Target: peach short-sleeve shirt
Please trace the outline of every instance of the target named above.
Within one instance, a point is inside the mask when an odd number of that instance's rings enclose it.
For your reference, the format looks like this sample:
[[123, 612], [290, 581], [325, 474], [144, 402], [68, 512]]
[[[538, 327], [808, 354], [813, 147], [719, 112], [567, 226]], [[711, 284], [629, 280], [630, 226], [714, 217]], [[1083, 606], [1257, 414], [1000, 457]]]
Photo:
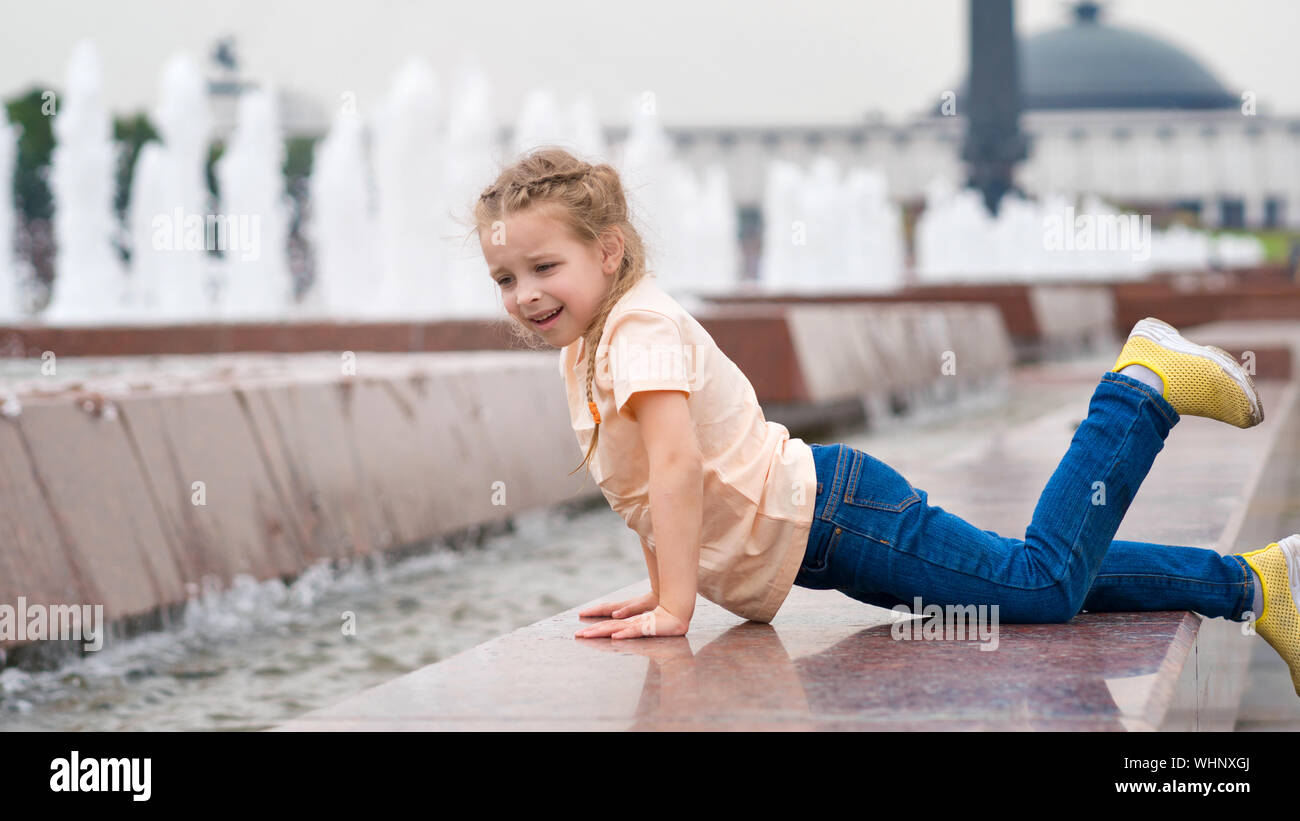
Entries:
[[[649, 500], [649, 465], [639, 428], [626, 402], [634, 392], [650, 390], [679, 390], [688, 394], [687, 402], [704, 460], [702, 520], [698, 593], [742, 618], [769, 623], [791, 589], [804, 556], [816, 499], [816, 470], [810, 446], [777, 423], [765, 420], [750, 381], [720, 350], [703, 327], [647, 274], [611, 309], [598, 346], [592, 394], [601, 418], [600, 437], [589, 468], [610, 504], [653, 553], [655, 546]], [[591, 442], [594, 425], [587, 403], [585, 349], [581, 338], [561, 350], [560, 369], [565, 382], [572, 425], [583, 455]]]

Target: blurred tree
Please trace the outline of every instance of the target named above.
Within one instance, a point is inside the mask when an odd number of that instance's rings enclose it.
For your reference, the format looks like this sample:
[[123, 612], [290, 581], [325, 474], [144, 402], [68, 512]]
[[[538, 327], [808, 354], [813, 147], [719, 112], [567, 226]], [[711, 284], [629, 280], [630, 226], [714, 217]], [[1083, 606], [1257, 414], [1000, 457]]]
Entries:
[[[52, 116], [41, 109], [49, 110], [42, 97], [49, 89], [33, 88], [26, 93], [5, 102], [9, 121], [19, 127], [18, 150], [13, 186], [14, 205], [27, 220], [49, 220], [52, 216], [52, 200], [47, 178], [54, 141], [52, 129]], [[58, 100], [57, 92], [53, 99]]]
[[224, 141], [215, 140], [210, 143], [205, 169], [207, 186], [213, 202], [219, 200], [220, 188], [215, 169], [225, 150]]
[[5, 102], [8, 119], [19, 129], [17, 154], [11, 188], [16, 213], [14, 247], [19, 259], [30, 266], [22, 276], [23, 300], [29, 307], [41, 308], [47, 300], [54, 273], [55, 243], [52, 224], [53, 206], [48, 177], [54, 140], [52, 128], [53, 115], [57, 113], [58, 94], [53, 89], [34, 88]]
[[311, 205], [308, 194], [314, 149], [318, 137], [291, 137], [286, 140], [286, 154], [283, 169], [288, 193], [292, 204], [288, 243], [289, 265], [293, 277], [295, 298], [301, 298], [314, 281], [315, 265], [314, 252], [304, 233], [305, 222], [309, 217]]
[[291, 137], [286, 140], [286, 157], [283, 170], [291, 190], [294, 180], [305, 180], [311, 174], [314, 145], [319, 138], [315, 137]]
[[139, 154], [144, 144], [150, 141], [160, 141], [159, 135], [144, 112], [133, 115], [114, 118], [113, 138], [119, 142], [119, 161], [116, 179], [116, 191], [114, 206], [120, 220], [124, 220], [129, 201], [134, 172]]

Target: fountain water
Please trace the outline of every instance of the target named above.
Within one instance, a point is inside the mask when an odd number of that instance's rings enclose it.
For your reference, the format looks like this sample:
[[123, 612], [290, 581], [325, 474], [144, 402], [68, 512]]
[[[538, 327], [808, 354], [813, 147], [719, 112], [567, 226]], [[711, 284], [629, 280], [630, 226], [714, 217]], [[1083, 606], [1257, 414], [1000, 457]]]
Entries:
[[142, 146], [136, 160], [129, 200], [128, 220], [132, 246], [131, 271], [127, 304], [128, 312], [138, 320], [160, 315], [164, 278], [168, 276], [174, 252], [167, 252], [154, 248], [155, 216], [169, 213], [171, 208], [168, 193], [166, 149], [159, 142], [148, 142]]
[[212, 122], [206, 100], [206, 86], [197, 65], [186, 55], [175, 55], [166, 63], [161, 77], [160, 103], [154, 117], [163, 143], [149, 157], [142, 151], [135, 187], [144, 194], [141, 200], [132, 200], [133, 262], [149, 272], [135, 290], [138, 304], [152, 306], [149, 315], [161, 321], [209, 319], [213, 314], [213, 301], [207, 290], [209, 279], [206, 221], [209, 197], [204, 173]]
[[[130, 194], [131, 277], [126, 278], [110, 242], [115, 230], [111, 207], [114, 156], [94, 46], [80, 42], [70, 60], [67, 91], [54, 123], [57, 140], [52, 177], [59, 257], [47, 322], [192, 321], [222, 316], [275, 318], [307, 306], [334, 317], [498, 316], [501, 305], [462, 218], [478, 190], [507, 161], [542, 144], [559, 144], [594, 163], [611, 161], [591, 100], [583, 95], [563, 110], [549, 90], [534, 90], [524, 102], [507, 156], [500, 155], [486, 74], [466, 65], [457, 74], [445, 115], [436, 75], [418, 59], [405, 64], [372, 121], [342, 113], [317, 148], [306, 231], [316, 247], [317, 283], [300, 307], [292, 305], [286, 257], [287, 205], [280, 173], [282, 143], [271, 94], [251, 92], [240, 101], [239, 126], [217, 171], [224, 201], [218, 225], [256, 220], [257, 247], [227, 249], [224, 266], [216, 266], [206, 247], [214, 240], [204, 169], [211, 129], [205, 83], [195, 62], [177, 55], [164, 66], [155, 123], [163, 140], [141, 148]], [[1115, 221], [1124, 217], [1098, 198], [1086, 198], [1078, 207], [1059, 194], [1034, 201], [1008, 196], [995, 219], [986, 213], [977, 196], [942, 181], [930, 186], [916, 232], [917, 277], [924, 281], [1144, 275], [1152, 270], [1254, 264], [1264, 259], [1262, 246], [1253, 238], [1218, 237], [1178, 227], [1141, 237], [1148, 247], [1053, 247], [1052, 220], [1072, 239], [1076, 220]], [[902, 286], [903, 253], [899, 214], [879, 173], [855, 168], [843, 174], [833, 160], [817, 159], [807, 172], [782, 161], [770, 164], [764, 197], [765, 237], [759, 277], [766, 288], [888, 290]], [[724, 169], [714, 164], [699, 178], [680, 161], [657, 116], [655, 97], [647, 92], [633, 101], [629, 136], [616, 163], [661, 285], [679, 298], [736, 289], [736, 216]], [[1082, 162], [1121, 162], [1152, 191], [1194, 194], [1204, 189], [1204, 167], [1187, 167], [1191, 152], [1165, 151], [1149, 139], [1121, 158], [1089, 154]], [[1037, 190], [1076, 190], [1078, 155], [1047, 143], [1024, 170]], [[16, 314], [12, 248], [0, 247], [0, 316]], [[0, 173], [13, 166], [13, 131], [0, 128]], [[0, 204], [0, 237], [13, 235], [12, 202]], [[225, 287], [219, 301], [210, 294], [209, 283]]]
[[328, 136], [315, 146], [309, 193], [313, 217], [307, 228], [316, 250], [315, 293], [316, 303], [325, 314], [335, 316], [374, 316], [378, 294], [375, 284], [384, 272], [374, 269], [377, 256], [377, 225], [370, 205], [362, 119], [354, 113], [341, 111], [336, 115]]
[[54, 232], [57, 245], [56, 264], [60, 275], [56, 277], [46, 317], [49, 322], [86, 323], [120, 314], [126, 283], [124, 269], [111, 243], [116, 230], [112, 206], [115, 157], [109, 117], [102, 103], [102, 74], [97, 50], [90, 40], [81, 40], [73, 49], [67, 76], [67, 87], [53, 123], [56, 142], [51, 163], [51, 192], [55, 201]]
[[441, 213], [440, 236], [444, 238], [443, 255], [444, 264], [443, 287], [446, 294], [446, 314], [460, 316], [492, 316], [502, 313], [497, 287], [488, 275], [476, 237], [466, 235], [466, 226], [457, 220], [468, 218], [467, 210], [471, 208], [479, 192], [497, 173], [492, 148], [497, 144], [498, 136], [491, 110], [491, 88], [487, 75], [475, 66], [462, 65], [455, 77], [450, 103], [443, 172], [446, 206]]
[[[267, 318], [312, 312], [338, 318], [431, 318], [451, 316], [500, 316], [500, 301], [464, 221], [466, 207], [501, 165], [540, 145], [557, 144], [592, 162], [613, 162], [590, 96], [581, 96], [563, 109], [548, 90], [533, 91], [522, 109], [509, 153], [503, 156], [491, 110], [489, 80], [479, 68], [463, 64], [455, 79], [446, 112], [435, 73], [418, 59], [405, 64], [372, 119], [341, 113], [316, 149], [305, 232], [315, 246], [316, 282], [300, 304], [291, 302], [286, 240], [289, 209], [280, 172], [284, 149], [272, 93], [251, 91], [239, 101], [238, 124], [215, 171], [222, 200], [219, 212], [211, 201], [204, 172], [212, 127], [205, 82], [197, 65], [185, 56], [172, 56], [161, 73], [159, 105], [152, 118], [161, 140], [143, 145], [136, 161], [127, 211], [132, 275], [124, 278], [108, 241], [112, 233], [112, 145], [99, 101], [99, 70], [89, 43], [74, 56], [68, 99], [56, 124], [60, 142], [56, 192], [64, 238], [54, 301], [45, 318], [57, 321], [188, 321]], [[642, 96], [620, 164], [636, 219], [650, 245], [652, 268], [676, 296], [733, 290], [738, 272], [736, 215], [724, 169], [714, 164], [699, 178], [678, 160], [649, 103]]]
[[374, 162], [379, 201], [380, 250], [384, 268], [376, 303], [387, 315], [425, 317], [442, 315], [444, 308], [443, 290], [439, 287], [442, 245], [440, 212], [444, 205], [440, 194], [443, 174], [441, 96], [434, 73], [423, 61], [414, 58], [401, 69], [390, 93], [378, 113], [373, 132]]
[[543, 145], [560, 145], [572, 151], [575, 147], [570, 144], [572, 135], [569, 129], [565, 127], [555, 95], [548, 89], [535, 89], [526, 96], [521, 110], [516, 122], [513, 134], [512, 150], [516, 156]]
[[657, 116], [654, 97], [647, 93], [630, 102], [631, 125], [618, 167], [633, 216], [643, 230], [650, 250], [649, 265], [664, 290], [684, 301], [700, 293], [734, 291], [739, 272], [735, 245], [738, 237], [737, 223], [723, 168], [712, 166], [701, 183], [685, 163], [677, 159], [671, 142]]
[[854, 168], [849, 171], [844, 184], [848, 201], [845, 210], [845, 265], [846, 286], [875, 291], [892, 290], [902, 286], [905, 254], [901, 215], [898, 207], [889, 199], [886, 178], [878, 170], [867, 168]]
[[722, 166], [715, 163], [705, 168], [701, 187], [688, 193], [680, 224], [683, 229], [691, 232], [687, 240], [694, 252], [690, 257], [696, 290], [702, 293], [722, 294], [735, 291], [740, 263], [738, 248], [739, 222], [726, 171]]
[[604, 135], [596, 114], [594, 103], [588, 94], [583, 94], [574, 100], [568, 110], [568, 120], [570, 127], [570, 142], [576, 153], [590, 160], [608, 161], [609, 151]]
[[226, 234], [221, 314], [234, 318], [267, 318], [286, 315], [293, 307], [292, 283], [286, 253], [291, 204], [285, 191], [281, 171], [286, 153], [272, 91], [256, 90], [241, 95], [238, 112], [238, 124], [216, 170], [223, 210], [219, 220]]
[[649, 95], [631, 103], [629, 132], [618, 166], [623, 185], [634, 219], [639, 217], [648, 247], [648, 264], [658, 277], [660, 286], [675, 293], [684, 283], [675, 277], [675, 258], [670, 227], [674, 215], [671, 206], [670, 180], [672, 157], [672, 148], [655, 112], [655, 99]]
[[871, 169], [853, 168], [844, 176], [836, 162], [824, 156], [815, 159], [806, 173], [796, 165], [782, 160], [769, 163], [764, 200], [765, 227], [759, 282], [767, 290], [804, 292], [830, 289], [843, 290], [891, 290], [902, 285], [903, 256], [901, 220], [896, 207], [889, 201], [883, 176]]
[[990, 216], [976, 193], [968, 189], [959, 190], [946, 180], [936, 180], [927, 188], [926, 207], [916, 227], [917, 275], [924, 282], [950, 282], [1022, 279], [1143, 277], [1156, 270], [1201, 269], [1218, 262], [1240, 265], [1258, 264], [1263, 258], [1263, 248], [1255, 238], [1215, 237], [1177, 224], [1166, 230], [1152, 229], [1149, 215], [1124, 214], [1095, 195], [1084, 196], [1076, 207], [1072, 199], [1055, 193], [1032, 201], [1011, 194], [1003, 198], [997, 217]]

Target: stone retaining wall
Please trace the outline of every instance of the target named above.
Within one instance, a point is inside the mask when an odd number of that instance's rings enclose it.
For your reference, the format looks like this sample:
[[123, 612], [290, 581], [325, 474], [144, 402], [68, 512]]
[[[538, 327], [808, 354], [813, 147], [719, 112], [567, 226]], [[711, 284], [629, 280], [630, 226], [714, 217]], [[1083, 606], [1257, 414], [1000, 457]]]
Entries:
[[[290, 579], [317, 561], [355, 558], [498, 523], [517, 512], [589, 498], [599, 491], [583, 472], [568, 475], [580, 463], [553, 352], [235, 355], [84, 361], [59, 357], [56, 376], [39, 376], [41, 361], [7, 365], [0, 396], [0, 604], [102, 604], [111, 624], [183, 602], [207, 584], [227, 585], [236, 575]], [[993, 381], [1011, 366], [1010, 348], [1000, 318], [989, 306], [803, 306], [726, 320], [720, 343], [764, 394], [779, 393], [800, 406], [918, 391], [928, 385]], [[940, 372], [946, 350], [956, 357], [953, 373]]]

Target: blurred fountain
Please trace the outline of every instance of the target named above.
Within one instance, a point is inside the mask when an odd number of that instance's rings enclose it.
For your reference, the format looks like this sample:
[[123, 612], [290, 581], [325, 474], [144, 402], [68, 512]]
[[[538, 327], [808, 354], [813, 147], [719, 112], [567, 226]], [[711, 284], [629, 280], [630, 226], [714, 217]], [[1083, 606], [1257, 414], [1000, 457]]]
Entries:
[[902, 284], [903, 256], [901, 220], [897, 207], [889, 201], [884, 177], [872, 169], [854, 168], [844, 175], [835, 161], [825, 156], [814, 159], [806, 173], [792, 162], [776, 161], [769, 162], [764, 198], [765, 228], [759, 280], [765, 291], [806, 292], [833, 290], [870, 291], [893, 290]]
[[498, 137], [491, 111], [491, 89], [488, 76], [476, 66], [463, 65], [456, 73], [450, 100], [443, 174], [446, 206], [440, 214], [442, 221], [439, 235], [444, 238], [444, 260], [443, 289], [447, 296], [447, 315], [467, 317], [491, 317], [503, 311], [497, 287], [489, 275], [477, 239], [460, 220], [472, 220], [472, 210], [481, 191], [498, 173], [496, 151]]
[[925, 208], [919, 216], [915, 226], [916, 272], [920, 281], [963, 281], [971, 278], [971, 272], [986, 271], [992, 264], [992, 218], [984, 206], [981, 195], [973, 189], [958, 188], [945, 178], [932, 181], [926, 188]]
[[847, 195], [844, 236], [847, 247], [842, 263], [847, 281], [845, 286], [868, 291], [889, 291], [902, 287], [904, 266], [904, 237], [900, 209], [889, 198], [886, 177], [876, 169], [855, 167], [850, 170], [844, 183]]
[[[172, 56], [161, 71], [159, 103], [151, 118], [161, 138], [142, 145], [133, 171], [127, 218], [132, 273], [125, 278], [110, 242], [115, 228], [112, 215], [113, 147], [99, 98], [100, 79], [92, 45], [84, 44], [72, 56], [68, 96], [54, 125], [58, 136], [54, 180], [61, 263], [47, 318], [53, 321], [190, 321], [270, 319], [308, 312], [338, 318], [418, 318], [498, 316], [501, 297], [488, 275], [466, 211], [503, 165], [540, 145], [560, 145], [586, 161], [620, 166], [636, 224], [645, 232], [653, 273], [678, 298], [735, 290], [738, 276], [738, 219], [724, 167], [715, 163], [698, 175], [679, 159], [655, 113], [653, 95], [639, 97], [628, 140], [615, 163], [590, 96], [583, 94], [563, 109], [549, 90], [535, 90], [525, 99], [510, 146], [502, 146], [492, 114], [490, 80], [479, 67], [465, 63], [455, 75], [446, 106], [435, 74], [418, 58], [405, 63], [371, 119], [341, 114], [316, 149], [308, 188], [309, 218], [303, 230], [313, 246], [317, 269], [313, 289], [295, 303], [286, 251], [291, 209], [281, 172], [285, 150], [274, 93], [251, 91], [239, 100], [237, 125], [214, 171], [222, 199], [218, 210], [209, 193], [205, 171], [212, 133], [206, 84], [196, 63], [182, 55]], [[0, 250], [0, 313], [16, 310], [8, 291], [13, 277]], [[8, 210], [0, 214], [0, 232], [14, 219]], [[856, 205], [863, 215], [874, 213], [865, 201]], [[873, 184], [864, 178], [853, 184], [869, 191]], [[0, 168], [13, 160], [0, 150]]]
[[362, 119], [354, 113], [340, 111], [336, 116], [327, 137], [315, 145], [309, 196], [313, 215], [307, 230], [316, 251], [315, 281], [312, 287], [316, 301], [326, 315], [336, 317], [371, 317], [377, 313], [378, 283], [384, 272], [376, 269], [378, 227], [370, 206]]
[[1078, 200], [1052, 193], [1033, 201], [1014, 194], [1005, 196], [996, 218], [987, 213], [978, 194], [970, 189], [957, 189], [947, 180], [936, 180], [927, 188], [926, 206], [916, 225], [917, 277], [924, 282], [1047, 281], [1054, 279], [1135, 279], [1160, 270], [1199, 270], [1218, 264], [1252, 265], [1264, 259], [1263, 246], [1253, 237], [1224, 236], [1214, 240], [1208, 233], [1176, 224], [1165, 230], [1153, 229], [1148, 215], [1124, 213], [1092, 193]]
[[438, 214], [447, 206], [442, 192], [443, 152], [439, 88], [433, 71], [420, 59], [411, 59], [399, 72], [390, 92], [379, 110], [373, 130], [374, 162], [379, 208], [380, 246], [383, 271], [375, 304], [388, 316], [432, 318], [446, 315], [446, 300], [440, 283], [443, 239], [439, 232], [443, 226]]
[[831, 158], [823, 156], [813, 159], [800, 190], [798, 202], [805, 241], [796, 244], [795, 269], [794, 279], [805, 289], [823, 289], [829, 284], [843, 288], [842, 273], [845, 262], [842, 246], [844, 223], [843, 193], [839, 184], [841, 176], [838, 166]]
[[117, 230], [113, 214], [115, 156], [110, 119], [102, 103], [102, 75], [97, 49], [90, 40], [82, 40], [74, 47], [68, 69], [66, 88], [53, 122], [55, 145], [51, 159], [50, 186], [54, 207], [54, 234], [57, 245], [55, 275], [51, 298], [42, 318], [47, 322], [84, 323], [115, 321], [121, 317], [126, 282], [125, 272], [111, 241]]
[[777, 159], [768, 162], [765, 180], [762, 211], [764, 224], [758, 269], [759, 281], [764, 288], [773, 291], [797, 291], [799, 287], [795, 276], [797, 231], [799, 230], [799, 190], [803, 173], [793, 162]]
[[1257, 236], [1224, 234], [1215, 239], [1212, 257], [1214, 262], [1223, 267], [1251, 267], [1263, 264], [1266, 257], [1266, 250]]
[[733, 291], [737, 285], [739, 274], [737, 249], [738, 235], [735, 208], [723, 168], [713, 165], [700, 181], [686, 163], [676, 158], [674, 148], [656, 113], [654, 95], [648, 91], [629, 104], [631, 122], [618, 167], [635, 225], [641, 230], [649, 251], [649, 267], [664, 290], [691, 306], [700, 294]]
[[526, 96], [515, 125], [513, 134], [512, 153], [517, 157], [537, 147], [547, 145], [564, 145], [570, 137], [569, 131], [563, 124], [558, 105], [554, 93], [547, 89], [533, 89]]
[[170, 208], [167, 174], [167, 151], [159, 142], [149, 141], [142, 146], [137, 157], [129, 195], [128, 228], [132, 243], [131, 270], [127, 306], [130, 315], [139, 318], [158, 317], [161, 313], [160, 301], [163, 294], [163, 280], [169, 273], [174, 253], [153, 249], [155, 216], [169, 214]]
[[1211, 239], [1208, 234], [1181, 224], [1175, 224], [1165, 231], [1157, 233], [1153, 241], [1153, 256], [1158, 262], [1155, 268], [1159, 270], [1192, 270], [1203, 269], [1208, 265], [1211, 249]]
[[146, 144], [139, 157], [130, 209], [133, 244], [133, 303], [141, 317], [163, 322], [208, 319], [213, 316], [213, 300], [208, 291], [209, 271], [206, 216], [210, 198], [205, 177], [211, 127], [206, 85], [196, 64], [186, 55], [173, 55], [164, 66], [160, 83], [160, 103], [153, 117], [163, 144]]
[[675, 253], [673, 248], [671, 188], [673, 153], [669, 140], [657, 117], [653, 92], [646, 92], [629, 105], [630, 125], [618, 168], [634, 224], [640, 229], [647, 246], [648, 265], [658, 278], [658, 285], [675, 294], [684, 283], [674, 277]]
[[592, 163], [609, 162], [608, 148], [595, 113], [594, 104], [588, 95], [580, 95], [566, 110], [562, 110], [553, 92], [548, 89], [533, 89], [526, 97], [519, 116], [516, 121], [510, 146], [511, 160], [542, 146], [557, 146], [563, 148], [581, 159]]
[[568, 121], [570, 130], [569, 142], [575, 154], [592, 163], [610, 162], [608, 145], [596, 114], [594, 103], [589, 95], [584, 93], [574, 100], [569, 109]]
[[227, 147], [215, 169], [222, 205], [219, 219], [225, 235], [224, 274], [219, 313], [225, 318], [245, 319], [284, 316], [294, 307], [292, 278], [288, 267], [287, 248], [289, 220], [292, 204], [285, 190], [282, 169], [285, 158], [284, 140], [279, 123], [274, 93], [269, 90], [250, 90], [240, 96], [237, 123]]
[[689, 240], [690, 247], [694, 248], [693, 265], [695, 289], [702, 294], [732, 294], [737, 287], [739, 271], [739, 221], [726, 170], [716, 162], [705, 169], [701, 188], [697, 198], [682, 214], [681, 225], [695, 234]]

